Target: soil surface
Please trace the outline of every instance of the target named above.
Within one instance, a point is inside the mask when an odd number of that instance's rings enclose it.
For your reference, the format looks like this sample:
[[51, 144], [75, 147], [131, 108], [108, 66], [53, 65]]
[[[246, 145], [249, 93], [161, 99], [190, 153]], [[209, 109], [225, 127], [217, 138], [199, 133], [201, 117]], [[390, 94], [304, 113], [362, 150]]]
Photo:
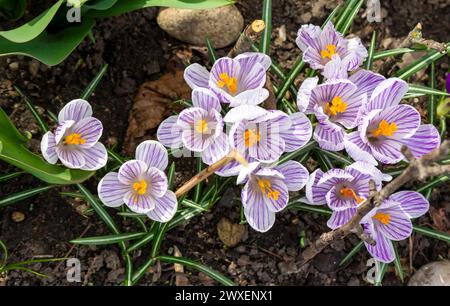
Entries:
[[[166, 35], [157, 25], [155, 19], [158, 9], [151, 8], [100, 21], [93, 31], [95, 43], [87, 39], [60, 65], [48, 67], [30, 58], [15, 56], [0, 58], [0, 103], [21, 131], [28, 131], [33, 135], [30, 146], [37, 153], [41, 136], [36, 123], [11, 85], [18, 85], [34, 102], [47, 120], [44, 110], [56, 112], [67, 102], [78, 97], [85, 87], [106, 62], [110, 68], [90, 100], [95, 114], [104, 124], [103, 143], [121, 150], [127, 129], [129, 112], [139, 86], [146, 81], [156, 80], [167, 71], [167, 62], [179, 51], [190, 47]], [[197, 260], [223, 273], [242, 285], [366, 285], [368, 252], [362, 250], [343, 268], [337, 264], [358, 241], [355, 236], [335, 243], [307, 265], [300, 267], [296, 266], [302, 250], [301, 244], [307, 244], [327, 230], [325, 217], [311, 213], [291, 211], [279, 213], [274, 227], [263, 235], [247, 227], [243, 240], [237, 246], [226, 248], [218, 238], [217, 225], [223, 216], [235, 223], [240, 221], [239, 197], [238, 190], [229, 189], [219, 203], [209, 212], [168, 233], [161, 250], [165, 253], [173, 251], [176, 246], [183, 256]], [[65, 263], [35, 264], [30, 267], [49, 276], [43, 279], [22, 271], [11, 271], [0, 283], [8, 285], [120, 285], [124, 276], [123, 262], [117, 246], [72, 246], [68, 241], [82, 236], [106, 235], [109, 231], [97, 216], [80, 214], [86, 207], [85, 201], [60, 196], [59, 191], [77, 191], [73, 186], [55, 189], [0, 210], [0, 239], [8, 246], [10, 262], [52, 257], [77, 257], [81, 263], [81, 283], [67, 282], [67, 268]], [[423, 25], [425, 37], [445, 42], [450, 41], [450, 3], [446, 0], [382, 1], [382, 23], [367, 22], [364, 5], [349, 33], [358, 34], [367, 46], [373, 29], [378, 31], [378, 49], [394, 48], [420, 20]], [[273, 0], [273, 30], [271, 55], [284, 68], [289, 69], [300, 53], [295, 44], [296, 32], [301, 25], [307, 23], [321, 24], [328, 14], [336, 5], [337, 1]], [[411, 240], [398, 243], [400, 257], [407, 274], [427, 263], [450, 255], [449, 245], [414, 233]], [[140, 281], [140, 285], [169, 285], [181, 280], [172, 265], [158, 264]], [[0, 184], [0, 197], [43, 184], [28, 174]], [[442, 207], [441, 219], [448, 220], [450, 194], [447, 186], [436, 188], [431, 196], [432, 205], [437, 211]], [[262, 0], [236, 1], [247, 24], [261, 16]], [[201, 273], [185, 270], [184, 284], [216, 284]], [[439, 89], [444, 87], [444, 75], [448, 70], [448, 60], [438, 61], [436, 68]], [[437, 227], [436, 218], [428, 214], [415, 221], [417, 225]], [[115, 218], [123, 230], [136, 231], [140, 229], [128, 219]], [[137, 266], [148, 258], [149, 247], [132, 254]], [[401, 284], [392, 267], [386, 275], [384, 284]], [[194, 173], [194, 162], [185, 163], [179, 177], [188, 177]], [[421, 111], [426, 122], [426, 99], [416, 99], [411, 102]], [[192, 62], [207, 63], [207, 57], [194, 49]], [[418, 73], [411, 81], [424, 84], [429, 82], [427, 73]], [[26, 219], [17, 224], [11, 217], [15, 212], [22, 212]], [[0, 161], [0, 173], [14, 172], [14, 168]], [[85, 184], [95, 193], [98, 179], [94, 178]], [[404, 64], [413, 59], [409, 56], [403, 56]], [[9, 28], [11, 23], [0, 24], [1, 29]], [[225, 55], [228, 50], [218, 50], [219, 55]], [[21, 22], [30, 18], [32, 12], [27, 14]], [[154, 138], [154, 131], [147, 136]]]

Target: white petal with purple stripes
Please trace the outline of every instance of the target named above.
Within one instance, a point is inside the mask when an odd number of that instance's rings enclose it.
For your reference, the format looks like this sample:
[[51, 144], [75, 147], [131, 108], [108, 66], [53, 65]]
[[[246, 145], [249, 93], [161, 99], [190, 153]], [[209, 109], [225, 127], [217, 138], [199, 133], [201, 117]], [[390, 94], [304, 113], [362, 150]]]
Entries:
[[145, 214], [154, 209], [156, 204], [155, 198], [149, 194], [145, 194], [141, 195], [134, 191], [135, 190], [130, 190], [132, 191], [129, 191], [124, 195], [123, 200], [125, 203], [133, 212]]
[[399, 203], [404, 213], [410, 218], [417, 218], [425, 214], [429, 209], [429, 201], [421, 194], [417, 192], [413, 191], [402, 191], [392, 194], [388, 199]]
[[160, 142], [165, 146], [173, 149], [178, 148], [182, 145], [182, 141], [181, 136], [183, 129], [177, 124], [178, 116], [176, 115], [169, 117], [162, 122], [159, 126], [157, 132], [157, 137]]
[[155, 198], [156, 205], [155, 203], [155, 208], [148, 212], [147, 215], [152, 220], [165, 223], [171, 220], [175, 214], [177, 210], [177, 200], [175, 194], [171, 191], [169, 189], [163, 197]]
[[288, 130], [281, 130], [280, 135], [283, 139], [285, 143], [285, 151], [290, 152], [294, 151], [302, 147], [311, 139], [312, 133], [312, 125], [309, 119], [303, 113], [297, 112], [289, 116], [292, 124]]
[[54, 164], [58, 161], [58, 157], [56, 151], [56, 143], [54, 134], [49, 131], [44, 134], [42, 139], [41, 142], [41, 151], [43, 156], [46, 161], [52, 164]]
[[162, 144], [156, 141], [151, 140], [147, 140], [139, 144], [136, 150], [136, 159], [142, 161], [146, 163], [148, 167], [154, 167], [160, 170], [164, 171], [168, 164], [168, 155], [167, 151]]
[[408, 138], [400, 139], [399, 140], [402, 144], [406, 145], [410, 150], [414, 157], [419, 158], [426, 154], [428, 154], [439, 146], [441, 142], [441, 138], [439, 132], [436, 127], [430, 124], [425, 124], [419, 126], [414, 135]]
[[140, 180], [143, 179], [148, 168], [147, 164], [144, 162], [140, 160], [132, 160], [125, 162], [119, 169], [118, 173], [118, 177], [119, 181], [123, 184], [130, 185], [130, 186], [135, 182]]
[[303, 165], [296, 161], [291, 160], [277, 166], [273, 168], [280, 172], [284, 177], [284, 181], [289, 191], [298, 191], [303, 188], [306, 184], [308, 180], [309, 176], [309, 172]]
[[159, 197], [163, 196], [166, 192], [168, 188], [168, 183], [166, 174], [157, 168], [153, 167], [150, 167], [147, 171], [145, 175], [147, 183], [149, 184], [150, 192], [152, 196]]
[[367, 110], [370, 111], [376, 109], [384, 109], [393, 106], [398, 105], [401, 100], [408, 90], [408, 84], [404, 81], [398, 78], [390, 78], [383, 81], [374, 89], [372, 94], [367, 105]]
[[184, 72], [184, 78], [187, 84], [193, 89], [200, 87], [203, 88], [208, 88], [208, 85], [210, 74], [206, 68], [196, 63], [194, 63], [187, 67]]
[[327, 222], [327, 226], [333, 230], [339, 228], [349, 222], [352, 217], [356, 214], [357, 210], [356, 208], [349, 208], [344, 210], [338, 211], [333, 211], [331, 216], [329, 220]]
[[130, 190], [130, 186], [121, 183], [118, 179], [118, 172], [111, 172], [106, 174], [99, 183], [97, 188], [99, 197], [102, 202], [107, 206], [112, 207], [117, 207], [125, 203], [123, 199], [125, 194]]
[[60, 123], [64, 121], [71, 120], [77, 122], [87, 117], [91, 117], [93, 113], [91, 105], [87, 101], [80, 99], [75, 99], [66, 104], [61, 110], [58, 116], [58, 122]]
[[85, 164], [86, 162], [83, 154], [81, 150], [77, 150], [77, 149], [70, 146], [57, 146], [56, 149], [55, 149], [59, 159], [66, 167], [73, 169], [78, 169], [82, 168]]
[[86, 148], [91, 147], [96, 143], [97, 143], [101, 136], [103, 131], [103, 126], [100, 120], [93, 117], [89, 117], [81, 120], [74, 124], [70, 130], [70, 133], [80, 134], [80, 138], [84, 140], [84, 143], [80, 144], [80, 147]]
[[194, 107], [197, 107], [202, 108], [208, 111], [212, 109], [214, 109], [219, 112], [221, 111], [221, 107], [220, 102], [216, 95], [210, 90], [205, 88], [195, 88], [192, 92], [192, 102]]
[[323, 124], [318, 124], [314, 131], [313, 137], [318, 143], [320, 147], [326, 150], [335, 151], [339, 151], [344, 149], [344, 137], [345, 133], [344, 133], [343, 129], [334, 124], [330, 123]]
[[98, 142], [93, 146], [88, 148], [82, 149], [83, 155], [85, 159], [85, 163], [83, 167], [81, 167], [82, 170], [86, 170], [91, 171], [97, 170], [105, 166], [107, 162], [108, 158], [108, 154], [106, 149], [104, 145], [102, 143]]

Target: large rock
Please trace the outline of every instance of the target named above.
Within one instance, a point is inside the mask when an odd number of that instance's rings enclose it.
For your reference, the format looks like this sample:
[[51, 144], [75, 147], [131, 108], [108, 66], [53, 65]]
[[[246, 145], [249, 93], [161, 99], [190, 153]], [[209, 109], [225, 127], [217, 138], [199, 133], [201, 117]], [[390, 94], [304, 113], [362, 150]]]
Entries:
[[225, 47], [235, 42], [238, 38], [243, 29], [244, 24], [244, 20], [238, 9], [233, 5], [229, 5], [223, 7], [199, 10], [170, 8], [162, 9], [159, 13], [157, 19], [159, 26], [171, 36], [189, 44], [200, 46], [206, 46], [205, 39], [207, 36], [215, 48], [220, 48]]
[[450, 261], [437, 261], [425, 265], [420, 268], [411, 278], [408, 284], [410, 286], [450, 286]]

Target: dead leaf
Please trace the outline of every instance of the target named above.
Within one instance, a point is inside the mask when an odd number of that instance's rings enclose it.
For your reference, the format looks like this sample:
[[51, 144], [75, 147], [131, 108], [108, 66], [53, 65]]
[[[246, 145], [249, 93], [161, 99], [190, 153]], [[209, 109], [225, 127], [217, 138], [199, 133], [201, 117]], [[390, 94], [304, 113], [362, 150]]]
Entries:
[[236, 246], [242, 239], [244, 237], [246, 229], [245, 225], [231, 223], [227, 218], [222, 218], [219, 222], [217, 226], [218, 233], [219, 239], [223, 242], [225, 246], [230, 247]]
[[[184, 268], [183, 265], [178, 264], [174, 264], [175, 278], [175, 282], [176, 286], [186, 286], [190, 285], [189, 282], [189, 281], [184, 272]], [[178, 248], [174, 244], [174, 256], [177, 257], [182, 257], [182, 255]]]
[[450, 222], [447, 216], [446, 210], [442, 207], [437, 209], [431, 206], [430, 207], [429, 212], [432, 218], [433, 223], [433, 227], [437, 229], [438, 230], [445, 232], [449, 232], [450, 228]]
[[134, 99], [134, 103], [130, 112], [129, 119], [129, 123], [124, 144], [124, 149], [126, 153], [133, 154], [138, 143], [142, 141], [150, 138], [150, 130], [157, 128], [160, 123], [167, 117], [172, 115], [175, 106], [172, 102], [181, 99], [190, 99], [191, 94], [191, 90], [184, 80], [183, 75], [185, 71], [178, 66], [175, 61], [170, 71], [157, 80], [146, 82], [140, 86], [137, 94]]

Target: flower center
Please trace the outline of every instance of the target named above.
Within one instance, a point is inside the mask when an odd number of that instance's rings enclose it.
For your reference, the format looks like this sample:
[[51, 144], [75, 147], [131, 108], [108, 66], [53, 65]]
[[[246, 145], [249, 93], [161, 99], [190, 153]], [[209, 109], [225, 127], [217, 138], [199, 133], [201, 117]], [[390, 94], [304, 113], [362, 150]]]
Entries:
[[321, 50], [321, 54], [322, 58], [329, 58], [327, 59], [331, 60], [333, 55], [337, 54], [336, 49], [336, 45], [332, 44], [330, 44], [326, 46], [326, 48]]
[[391, 216], [388, 214], [382, 212], [378, 212], [372, 217], [375, 219], [381, 222], [381, 223], [386, 225], [389, 224]]
[[258, 179], [258, 185], [262, 193], [268, 197], [269, 199], [273, 198], [276, 202], [278, 200], [280, 192], [271, 188], [271, 184], [269, 180], [265, 179]]
[[372, 131], [372, 136], [376, 137], [381, 136], [387, 136], [392, 137], [394, 133], [397, 129], [397, 125], [393, 122], [389, 124], [384, 118], [379, 124], [378, 128]]
[[73, 133], [71, 134], [66, 136], [65, 139], [65, 144], [71, 144], [76, 145], [85, 144], [86, 140], [82, 138], [82, 136], [81, 134]]
[[140, 195], [142, 195], [146, 193], [147, 191], [147, 182], [144, 180], [140, 180], [142, 181], [134, 182], [132, 186], [135, 191]]
[[345, 187], [341, 189], [340, 192], [341, 195], [346, 197], [350, 197], [354, 199], [355, 199], [358, 204], [362, 202], [363, 200], [363, 199], [357, 196], [353, 189]]
[[208, 130], [208, 125], [206, 121], [207, 120], [202, 119], [200, 120], [198, 120], [195, 124], [195, 129], [197, 132], [202, 134], [207, 132]]
[[245, 146], [247, 147], [251, 147], [253, 146], [260, 141], [260, 132], [253, 129], [247, 129], [244, 133], [244, 138]]
[[221, 88], [225, 87], [225, 85], [230, 93], [235, 94], [237, 91], [237, 84], [238, 86], [237, 78], [235, 77], [231, 77], [227, 74], [229, 73], [221, 73], [219, 76], [219, 80], [217, 81], [217, 85]]
[[347, 103], [343, 101], [341, 97], [337, 96], [333, 98], [331, 102], [327, 102], [324, 109], [324, 112], [329, 115], [337, 115], [338, 113], [342, 113], [346, 110], [347, 106]]

